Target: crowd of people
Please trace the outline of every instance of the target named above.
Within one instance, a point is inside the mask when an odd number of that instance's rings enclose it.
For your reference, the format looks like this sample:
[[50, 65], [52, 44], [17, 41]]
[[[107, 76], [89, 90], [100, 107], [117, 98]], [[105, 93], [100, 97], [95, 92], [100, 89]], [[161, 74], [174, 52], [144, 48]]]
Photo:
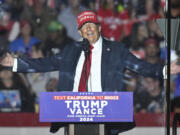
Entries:
[[[76, 18], [80, 11], [87, 9], [93, 10], [97, 12], [98, 19], [102, 27], [102, 35], [107, 39], [123, 43], [135, 56], [148, 62], [154, 64], [164, 64], [166, 61], [166, 51], [165, 41], [156, 21], [156, 19], [164, 17], [163, 12], [164, 3], [163, 0], [142, 0], [138, 1], [134, 0], [55, 0], [0, 0], [0, 46], [4, 46], [12, 54], [15, 56], [21, 57], [42, 58], [51, 56], [61, 52], [66, 45], [82, 39], [78, 32], [78, 27]], [[58, 79], [58, 72], [17, 74], [7, 70], [8, 69], [0, 68], [0, 91], [9, 90], [16, 90], [20, 91], [21, 105], [21, 112], [33, 112], [38, 111], [35, 105], [39, 103], [39, 93], [42, 91], [57, 91]], [[165, 90], [163, 84], [163, 80], [141, 76], [127, 69], [124, 74], [124, 82], [126, 85], [126, 91], [134, 91], [134, 108], [135, 112], [147, 113], [145, 112], [159, 113], [164, 111], [165, 103]]]

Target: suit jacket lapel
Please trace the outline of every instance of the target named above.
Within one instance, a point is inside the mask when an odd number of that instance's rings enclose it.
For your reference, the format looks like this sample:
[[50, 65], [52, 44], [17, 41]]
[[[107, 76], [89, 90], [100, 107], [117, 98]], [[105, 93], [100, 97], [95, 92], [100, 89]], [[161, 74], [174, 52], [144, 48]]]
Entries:
[[[71, 67], [73, 72], [72, 75], [73, 80], [73, 84], [74, 84], [75, 74], [77, 65], [82, 51], [82, 46], [80, 42], [79, 42], [74, 45], [76, 45], [76, 49], [74, 49], [74, 54], [72, 56], [74, 57], [71, 57], [72, 61], [72, 63], [74, 63], [72, 67]], [[70, 90], [74, 88], [72, 86], [72, 88]]]
[[78, 62], [79, 59], [82, 51], [82, 47], [81, 43], [80, 43], [76, 45], [77, 47], [77, 51], [73, 50], [75, 51], [75, 57], [74, 55], [75, 61], [75, 66], [77, 66]]
[[103, 38], [102, 49], [101, 66], [101, 82], [103, 92], [105, 89], [106, 76], [108, 71], [108, 65], [110, 64], [109, 60], [110, 58], [111, 48], [109, 44], [107, 43], [108, 41], [104, 39]]

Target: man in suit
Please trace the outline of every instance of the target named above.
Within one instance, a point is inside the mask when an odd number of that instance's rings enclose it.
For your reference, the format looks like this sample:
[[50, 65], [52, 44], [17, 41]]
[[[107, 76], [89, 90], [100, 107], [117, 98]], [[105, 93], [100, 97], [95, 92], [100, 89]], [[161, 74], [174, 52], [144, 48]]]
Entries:
[[[84, 42], [75, 42], [66, 46], [62, 52], [54, 56], [46, 58], [41, 59], [19, 58], [14, 58], [9, 54], [1, 61], [1, 65], [11, 67], [13, 67], [13, 71], [22, 72], [45, 72], [59, 70], [59, 91], [71, 91], [75, 92], [82, 91], [89, 91], [93, 92], [110, 91], [125, 91], [125, 85], [123, 82], [125, 68], [142, 75], [151, 77], [162, 78], [162, 66], [150, 64], [137, 58], [128, 51], [125, 46], [118, 42], [114, 42], [104, 39], [101, 35], [101, 27], [97, 19], [96, 13], [91, 11], [84, 11], [79, 14], [77, 18], [78, 24], [78, 28], [81, 36], [89, 41], [90, 48], [94, 48], [92, 50], [87, 52], [92, 52], [90, 56], [91, 58], [90, 71], [85, 71], [90, 73], [86, 75], [88, 79], [87, 87], [80, 87], [82, 78], [81, 73], [83, 69], [85, 58], [83, 47]], [[115, 123], [105, 124], [105, 128], [108, 129], [109, 135], [116, 135], [121, 132], [126, 131], [135, 127], [135, 122], [126, 122], [124, 123]], [[51, 132], [56, 132], [60, 126], [63, 126], [67, 124], [53, 123], [51, 128]]]

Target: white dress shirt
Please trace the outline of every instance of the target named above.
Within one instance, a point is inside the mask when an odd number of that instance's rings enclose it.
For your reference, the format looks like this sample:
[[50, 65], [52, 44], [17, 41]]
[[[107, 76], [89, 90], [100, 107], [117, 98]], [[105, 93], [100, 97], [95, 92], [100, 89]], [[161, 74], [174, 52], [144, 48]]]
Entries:
[[[101, 82], [101, 63], [102, 47], [102, 38], [100, 35], [100, 37], [96, 43], [94, 44], [93, 45], [94, 48], [92, 50], [92, 60], [91, 64], [90, 73], [88, 80], [88, 91], [91, 92], [100, 92], [102, 91]], [[78, 92], [79, 84], [81, 76], [81, 73], [83, 68], [84, 60], [85, 60], [84, 51], [82, 51], [82, 52], [79, 59], [76, 69], [74, 82], [73, 91], [74, 92]]]

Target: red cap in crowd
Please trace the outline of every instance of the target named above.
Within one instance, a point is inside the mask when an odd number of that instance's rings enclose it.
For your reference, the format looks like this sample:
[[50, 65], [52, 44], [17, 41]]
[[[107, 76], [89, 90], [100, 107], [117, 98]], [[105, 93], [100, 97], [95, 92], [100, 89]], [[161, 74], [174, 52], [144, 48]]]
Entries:
[[85, 11], [81, 12], [77, 17], [78, 27], [79, 30], [82, 26], [82, 25], [88, 22], [90, 22], [98, 24], [100, 22], [98, 22], [96, 13], [92, 11]]
[[22, 28], [27, 24], [31, 25], [29, 24], [31, 23], [27, 20], [21, 20], [20, 23], [20, 27]]
[[154, 44], [154, 45], [158, 45], [157, 39], [156, 41], [154, 38], [150, 38], [145, 41], [145, 45]]

